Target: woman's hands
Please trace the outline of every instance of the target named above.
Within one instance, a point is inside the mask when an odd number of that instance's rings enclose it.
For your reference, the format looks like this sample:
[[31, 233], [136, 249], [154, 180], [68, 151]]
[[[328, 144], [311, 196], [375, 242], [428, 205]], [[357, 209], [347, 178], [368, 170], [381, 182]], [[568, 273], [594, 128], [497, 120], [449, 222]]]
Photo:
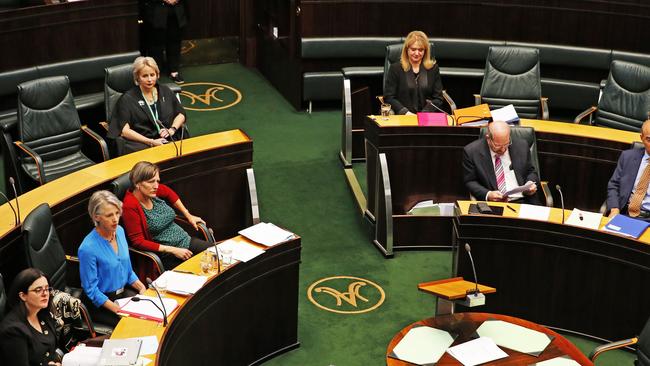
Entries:
[[161, 245], [159, 249], [163, 252], [170, 253], [176, 257], [184, 261], [192, 257], [193, 253], [188, 249], [175, 247], [171, 246], [165, 246]]

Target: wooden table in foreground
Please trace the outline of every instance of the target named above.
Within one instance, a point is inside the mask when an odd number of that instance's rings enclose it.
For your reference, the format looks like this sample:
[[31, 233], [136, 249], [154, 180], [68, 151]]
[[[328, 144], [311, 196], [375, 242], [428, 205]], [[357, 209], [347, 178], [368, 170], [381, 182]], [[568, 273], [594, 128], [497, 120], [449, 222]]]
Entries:
[[[187, 297], [178, 296], [168, 293], [163, 296], [176, 299], [180, 306], [170, 315], [168, 327], [164, 328], [157, 322], [128, 317], [121, 319], [110, 338], [115, 339], [155, 335], [160, 343], [157, 355], [146, 357], [155, 361], [155, 365], [175, 366], [196, 365], [257, 365], [299, 346], [297, 335], [299, 269], [301, 245], [301, 238], [296, 238], [266, 249], [266, 252], [246, 263], [240, 262], [229, 267], [217, 275], [211, 275], [205, 285], [194, 295]], [[200, 274], [200, 255], [196, 255], [175, 269]], [[239, 235], [234, 241], [248, 241]], [[151, 289], [146, 295], [156, 296]]]
[[[422, 320], [409, 325], [396, 334], [388, 345], [386, 356], [386, 365], [391, 366], [411, 366], [412, 364], [388, 356], [393, 349], [412, 327], [419, 325], [424, 325], [459, 334], [452, 346], [471, 340], [477, 328], [486, 320], [492, 319], [501, 320], [525, 327], [554, 337], [552, 341], [542, 353], [537, 357], [515, 351], [501, 347], [510, 357], [482, 364], [483, 365], [527, 365], [561, 356], [567, 355], [583, 366], [590, 366], [594, 364], [582, 354], [578, 348], [558, 333], [532, 322], [514, 317], [496, 314], [482, 313], [458, 313], [434, 317]], [[435, 365], [460, 365], [462, 364], [446, 352]]]

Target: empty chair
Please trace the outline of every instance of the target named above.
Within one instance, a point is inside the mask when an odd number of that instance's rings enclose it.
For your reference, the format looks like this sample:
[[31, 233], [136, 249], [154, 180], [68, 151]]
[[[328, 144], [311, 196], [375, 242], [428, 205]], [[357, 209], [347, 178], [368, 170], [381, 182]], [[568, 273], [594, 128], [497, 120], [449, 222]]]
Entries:
[[[100, 161], [108, 160], [109, 156], [107, 145], [101, 137], [85, 126], [82, 126], [71, 94], [69, 82], [67, 76], [56, 76], [29, 81], [18, 85], [18, 121], [20, 141], [13, 142], [21, 153], [19, 159], [23, 170], [32, 179], [40, 184], [44, 184], [67, 174], [95, 164], [88, 156], [89, 155]], [[82, 151], [86, 137], [96, 151]]]
[[475, 105], [487, 103], [492, 110], [512, 104], [519, 116], [523, 118], [542, 119], [548, 120], [549, 116], [547, 99], [541, 96], [541, 84], [539, 50], [534, 48], [499, 46], [493, 46], [489, 48], [486, 63], [480, 94], [475, 95]]
[[596, 358], [605, 352], [624, 347], [635, 345], [637, 345], [637, 359], [635, 362], [635, 366], [650, 366], [650, 318], [649, 318], [639, 336], [615, 342], [610, 343], [600, 346], [593, 350], [589, 356], [592, 362], [595, 362]]
[[616, 60], [611, 63], [610, 71], [603, 88], [597, 106], [593, 106], [586, 110], [576, 117], [574, 123], [581, 123], [587, 116], [589, 124], [631, 131], [639, 131], [650, 110], [650, 67], [624, 61]]

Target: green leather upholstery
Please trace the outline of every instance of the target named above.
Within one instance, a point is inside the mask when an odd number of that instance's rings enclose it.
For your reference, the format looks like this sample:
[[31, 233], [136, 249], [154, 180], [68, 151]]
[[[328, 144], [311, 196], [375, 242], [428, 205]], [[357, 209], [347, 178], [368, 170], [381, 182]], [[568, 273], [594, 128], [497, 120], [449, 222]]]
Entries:
[[500, 46], [494, 46], [489, 48], [485, 66], [485, 71], [480, 93], [481, 102], [486, 103], [493, 109], [513, 104], [519, 116], [523, 118], [542, 118], [541, 101], [541, 84], [539, 50], [532, 48]]

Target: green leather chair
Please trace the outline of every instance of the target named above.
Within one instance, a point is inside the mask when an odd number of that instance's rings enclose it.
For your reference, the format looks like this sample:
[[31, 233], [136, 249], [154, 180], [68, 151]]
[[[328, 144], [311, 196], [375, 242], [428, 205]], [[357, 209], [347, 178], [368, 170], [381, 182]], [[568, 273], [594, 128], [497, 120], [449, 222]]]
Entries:
[[650, 366], [650, 318], [649, 318], [639, 336], [603, 345], [596, 348], [590, 353], [589, 357], [591, 361], [595, 363], [596, 358], [605, 352], [624, 347], [628, 347], [633, 345], [637, 345], [637, 359], [635, 362], [635, 366]]
[[512, 104], [520, 118], [540, 119], [549, 120], [549, 115], [547, 98], [541, 96], [541, 83], [539, 50], [534, 48], [501, 46], [491, 46], [488, 51], [483, 80], [480, 93], [474, 95], [476, 105], [487, 103], [491, 109], [497, 109]]
[[597, 106], [593, 106], [583, 112], [575, 118], [574, 123], [582, 123], [585, 118], [589, 116], [588, 123], [594, 125], [632, 131], [640, 131], [641, 126], [648, 117], [650, 110], [650, 67], [624, 61], [616, 60], [611, 63], [609, 75], [604, 83]]

